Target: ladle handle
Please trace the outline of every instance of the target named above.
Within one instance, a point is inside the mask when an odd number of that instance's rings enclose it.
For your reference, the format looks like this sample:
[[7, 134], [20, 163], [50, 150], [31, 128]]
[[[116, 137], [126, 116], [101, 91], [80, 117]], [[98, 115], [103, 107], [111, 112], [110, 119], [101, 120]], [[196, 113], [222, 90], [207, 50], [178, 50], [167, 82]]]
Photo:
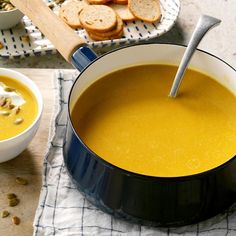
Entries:
[[196, 49], [204, 35], [212, 28], [217, 25], [222, 21], [218, 19], [210, 16], [204, 15], [202, 15], [199, 20], [190, 40], [183, 57], [182, 59], [176, 75], [170, 92], [169, 97], [176, 97], [178, 90], [183, 78], [184, 74], [189, 63]]
[[12, 4], [15, 6], [32, 20], [33, 24], [37, 26], [44, 35], [53, 43], [55, 47], [67, 61], [71, 62], [71, 57], [74, 52], [81, 46], [85, 45], [85, 41], [76, 34], [73, 29], [72, 29], [65, 23], [54, 13], [52, 11], [42, 0], [11, 0]]

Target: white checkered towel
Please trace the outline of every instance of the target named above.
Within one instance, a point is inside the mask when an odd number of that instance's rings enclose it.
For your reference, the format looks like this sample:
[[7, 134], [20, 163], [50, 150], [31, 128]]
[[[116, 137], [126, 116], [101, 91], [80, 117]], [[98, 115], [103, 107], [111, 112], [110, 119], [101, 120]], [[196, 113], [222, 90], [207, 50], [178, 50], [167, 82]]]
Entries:
[[77, 190], [67, 175], [63, 161], [62, 152], [62, 145], [65, 132], [65, 128], [67, 120], [67, 110], [66, 106], [69, 90], [78, 72], [65, 70], [67, 71], [59, 71], [56, 76], [56, 87], [58, 92], [57, 96], [56, 113], [52, 122], [50, 135], [51, 140], [48, 146], [48, 151], [44, 161], [43, 172], [43, 184], [40, 196], [39, 202], [34, 221], [34, 235], [38, 236], [42, 235], [46, 236], [53, 235], [67, 236], [74, 235], [78, 236], [83, 235], [107, 235], [116, 236], [120, 235], [137, 236], [157, 235], [163, 236], [186, 235], [200, 235], [219, 236], [226, 235], [231, 236], [236, 235], [236, 205], [232, 207], [224, 213], [199, 224], [178, 228], [156, 228], [148, 227], [136, 224], [132, 224], [115, 218], [108, 214], [104, 213], [89, 203]]

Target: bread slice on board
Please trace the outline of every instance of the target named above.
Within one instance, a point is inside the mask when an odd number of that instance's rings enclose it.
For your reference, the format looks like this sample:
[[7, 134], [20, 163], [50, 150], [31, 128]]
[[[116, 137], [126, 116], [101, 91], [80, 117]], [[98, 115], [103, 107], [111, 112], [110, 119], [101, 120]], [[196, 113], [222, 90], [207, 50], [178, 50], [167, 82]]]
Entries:
[[87, 2], [82, 1], [78, 1], [72, 0], [73, 1], [69, 1], [62, 5], [62, 6], [59, 12], [59, 17], [67, 24], [71, 27], [75, 29], [81, 27], [81, 23], [79, 18], [79, 14], [82, 9], [89, 4], [85, 3]]
[[117, 23], [116, 27], [112, 30], [107, 32], [100, 33], [92, 31], [88, 31], [87, 29], [87, 31], [90, 37], [95, 40], [105, 40], [118, 38], [122, 36], [123, 32], [124, 23], [123, 22], [121, 18], [117, 15]]
[[133, 14], [137, 18], [147, 22], [155, 22], [161, 19], [160, 3], [159, 0], [128, 0], [128, 6], [130, 10]]
[[91, 32], [88, 32], [89, 37], [93, 40], [98, 41], [110, 40], [117, 39], [121, 38], [123, 34], [123, 30], [121, 31], [117, 34], [108, 36], [102, 36], [98, 34], [95, 34]]
[[136, 17], [132, 14], [127, 5], [123, 5], [111, 3], [111, 4], [108, 5], [120, 16], [122, 20], [127, 21], [132, 21], [136, 19]]
[[117, 21], [117, 16], [114, 10], [111, 8], [105, 5], [89, 5], [85, 7], [84, 7], [82, 11], [80, 12], [79, 16], [82, 26], [87, 30], [98, 32], [106, 32], [111, 30], [116, 27]]

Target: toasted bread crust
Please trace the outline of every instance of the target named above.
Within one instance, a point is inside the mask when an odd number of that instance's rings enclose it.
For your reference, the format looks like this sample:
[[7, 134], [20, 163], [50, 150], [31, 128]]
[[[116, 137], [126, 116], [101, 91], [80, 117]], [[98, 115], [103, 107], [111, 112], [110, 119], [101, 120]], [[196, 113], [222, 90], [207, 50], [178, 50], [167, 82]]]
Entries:
[[128, 4], [128, 0], [112, 0], [112, 2], [117, 4], [126, 5]]
[[89, 37], [93, 40], [98, 41], [110, 40], [115, 39], [121, 38], [123, 34], [123, 30], [121, 31], [117, 34], [108, 36], [104, 37], [106, 36], [101, 36], [96, 34], [90, 33], [88, 32]]
[[108, 5], [120, 16], [122, 20], [127, 21], [132, 21], [136, 19], [136, 18], [129, 9], [127, 5], [121, 5], [112, 3]]
[[159, 0], [128, 0], [128, 6], [130, 10], [133, 14], [137, 18], [150, 23], [158, 21], [161, 17], [160, 4]]
[[81, 23], [79, 17], [79, 13], [86, 5], [87, 7], [87, 3], [83, 1], [74, 1], [72, 0], [63, 5], [62, 6], [59, 12], [59, 17], [66, 23], [71, 27], [75, 29], [81, 27]]
[[115, 11], [111, 8], [105, 5], [89, 5], [85, 7], [84, 7], [82, 11], [80, 12], [79, 16], [82, 26], [87, 30], [98, 32], [107, 32], [111, 30], [116, 27], [117, 21], [117, 17]]
[[117, 17], [117, 24], [115, 28], [113, 30], [106, 32], [99, 33], [94, 31], [88, 31], [88, 33], [93, 35], [96, 36], [103, 38], [109, 39], [111, 37], [118, 35], [122, 32], [123, 32], [124, 24], [122, 20], [119, 16], [118, 14]]

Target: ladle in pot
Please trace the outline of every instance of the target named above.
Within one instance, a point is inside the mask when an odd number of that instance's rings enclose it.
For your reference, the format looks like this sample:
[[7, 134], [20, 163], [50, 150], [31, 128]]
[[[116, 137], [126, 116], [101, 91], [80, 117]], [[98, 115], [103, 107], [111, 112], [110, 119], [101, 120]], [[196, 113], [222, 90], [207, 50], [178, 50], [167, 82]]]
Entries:
[[220, 24], [221, 20], [218, 19], [207, 15], [202, 15], [199, 19], [196, 27], [194, 31], [187, 47], [181, 61], [177, 72], [170, 91], [169, 97], [174, 98], [177, 96], [178, 90], [182, 81], [184, 74], [191, 59], [200, 42], [208, 31], [214, 27]]

